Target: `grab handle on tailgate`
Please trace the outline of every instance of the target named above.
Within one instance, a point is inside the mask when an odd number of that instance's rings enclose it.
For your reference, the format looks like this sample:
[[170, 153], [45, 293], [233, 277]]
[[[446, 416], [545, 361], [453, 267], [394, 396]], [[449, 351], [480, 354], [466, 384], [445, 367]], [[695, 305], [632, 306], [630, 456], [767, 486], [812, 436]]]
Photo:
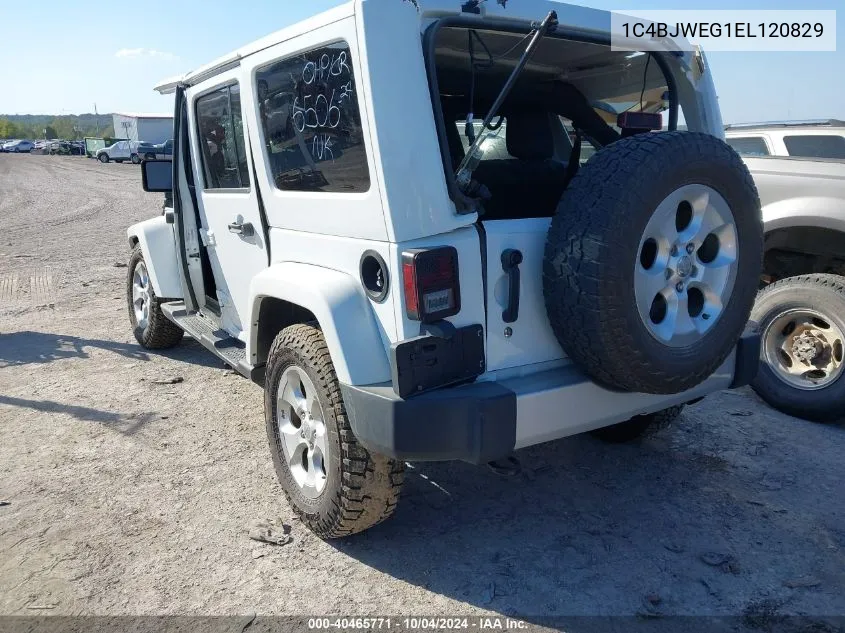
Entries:
[[519, 250], [513, 249], [507, 249], [502, 252], [501, 259], [502, 267], [508, 278], [508, 293], [507, 306], [502, 314], [502, 318], [505, 323], [512, 323], [516, 321], [518, 317], [519, 307], [520, 283], [520, 276], [519, 265], [523, 260], [523, 255]]

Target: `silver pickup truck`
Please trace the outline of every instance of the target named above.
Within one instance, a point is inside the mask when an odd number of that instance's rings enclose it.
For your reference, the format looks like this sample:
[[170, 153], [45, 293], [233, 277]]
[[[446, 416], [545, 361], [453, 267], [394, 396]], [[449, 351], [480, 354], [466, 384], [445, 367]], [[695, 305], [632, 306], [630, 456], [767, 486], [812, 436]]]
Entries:
[[[772, 406], [796, 416], [817, 421], [833, 421], [845, 417], [845, 386], [843, 352], [845, 341], [845, 122], [829, 121], [822, 123], [782, 123], [726, 129], [726, 139], [743, 157], [755, 181], [761, 201], [765, 234], [763, 285], [751, 317], [759, 323], [762, 335], [761, 366], [752, 387]], [[817, 156], [803, 159], [802, 154]]]

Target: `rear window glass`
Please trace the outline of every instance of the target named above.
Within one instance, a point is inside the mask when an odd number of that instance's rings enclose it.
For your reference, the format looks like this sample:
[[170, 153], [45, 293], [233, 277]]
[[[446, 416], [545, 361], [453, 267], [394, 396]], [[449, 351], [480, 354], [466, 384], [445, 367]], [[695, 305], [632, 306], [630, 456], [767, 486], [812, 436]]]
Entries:
[[726, 142], [740, 155], [753, 156], [766, 156], [770, 154], [764, 139], [761, 137], [735, 137], [733, 138], [726, 138]]
[[292, 191], [364, 192], [369, 189], [370, 181], [350, 49], [347, 43], [341, 42], [315, 49], [288, 59], [275, 62], [258, 70], [256, 74], [256, 88], [266, 153], [277, 189]]
[[845, 137], [833, 135], [785, 135], [784, 142], [790, 156], [832, 159], [845, 159]]

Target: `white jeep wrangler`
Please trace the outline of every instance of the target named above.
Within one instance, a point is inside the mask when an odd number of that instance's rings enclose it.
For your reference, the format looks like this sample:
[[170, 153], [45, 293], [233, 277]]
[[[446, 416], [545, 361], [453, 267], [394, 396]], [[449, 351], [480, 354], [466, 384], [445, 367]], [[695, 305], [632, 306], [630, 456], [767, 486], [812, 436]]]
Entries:
[[[146, 348], [172, 347], [186, 331], [229, 365], [264, 387], [266, 428], [278, 477], [291, 504], [310, 528], [326, 539], [361, 531], [388, 517], [397, 505], [405, 460], [461, 460], [480, 464], [508, 457], [515, 449], [598, 429], [611, 440], [635, 437], [652, 422], [711, 392], [747, 384], [758, 367], [759, 337], [746, 326], [757, 288], [762, 244], [759, 199], [746, 167], [722, 138], [723, 132], [712, 79], [702, 54], [611, 50], [608, 13], [542, 0], [356, 0], [268, 36], [200, 69], [158, 86], [160, 93], [175, 92], [173, 161], [143, 163], [144, 188], [169, 193], [163, 215], [129, 228], [128, 303], [136, 338]], [[689, 131], [675, 131], [681, 109]]]

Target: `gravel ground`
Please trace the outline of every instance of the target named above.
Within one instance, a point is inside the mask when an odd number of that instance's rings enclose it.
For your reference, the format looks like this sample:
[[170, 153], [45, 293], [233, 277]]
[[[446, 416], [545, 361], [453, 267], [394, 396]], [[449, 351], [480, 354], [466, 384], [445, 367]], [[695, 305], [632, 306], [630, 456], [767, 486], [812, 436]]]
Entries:
[[[743, 615], [746, 626], [768, 628], [783, 614], [804, 614], [816, 618], [845, 614], [845, 497], [842, 484], [845, 428], [811, 424], [771, 411], [748, 390], [717, 393], [687, 410], [677, 423], [633, 445], [607, 445], [583, 435], [518, 452], [523, 471], [509, 478], [463, 463], [411, 464], [403, 498], [394, 519], [361, 535], [329, 544], [314, 537], [293, 518], [273, 471], [264, 431], [261, 390], [228, 370], [190, 338], [166, 354], [148, 354], [137, 345], [129, 329], [125, 298], [126, 225], [159, 213], [161, 197], [142, 192], [138, 167], [65, 157], [0, 155], [0, 502], [0, 614], [36, 615], [49, 614], [515, 614], [538, 623], [543, 615]], [[253, 519], [279, 519], [291, 526], [292, 543], [276, 547], [248, 539], [246, 529]]]

